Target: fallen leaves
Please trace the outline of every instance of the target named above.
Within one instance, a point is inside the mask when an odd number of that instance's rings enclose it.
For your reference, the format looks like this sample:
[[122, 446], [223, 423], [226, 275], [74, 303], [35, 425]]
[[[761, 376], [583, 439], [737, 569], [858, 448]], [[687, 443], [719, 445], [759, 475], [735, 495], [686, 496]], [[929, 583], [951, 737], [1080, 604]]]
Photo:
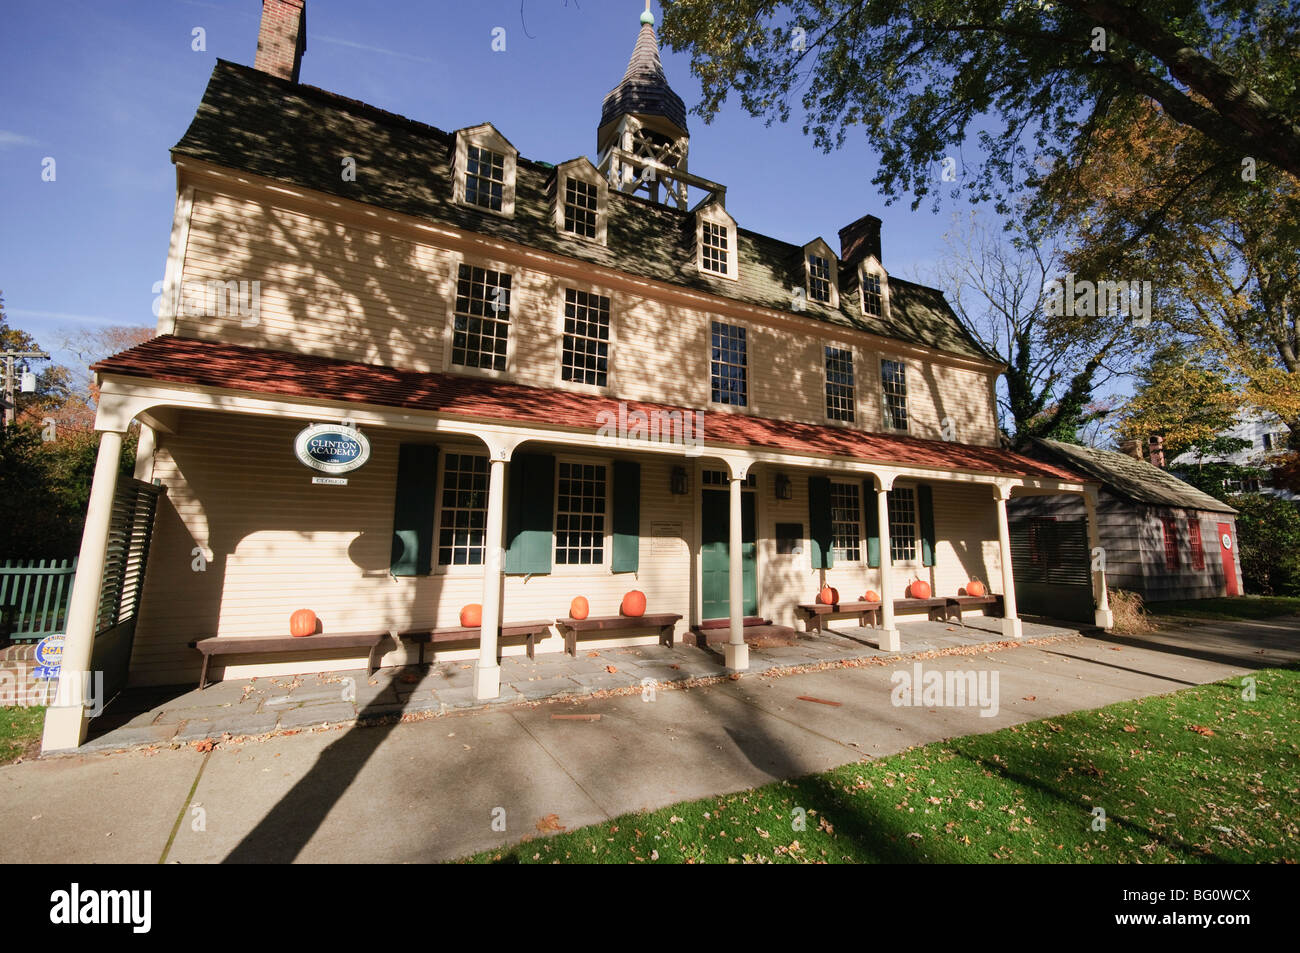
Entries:
[[557, 814], [552, 813], [542, 817], [537, 821], [535, 826], [538, 831], [542, 833], [563, 831], [567, 829], [565, 825], [561, 824]]
[[1197, 733], [1203, 736], [1214, 736], [1215, 732], [1211, 729], [1207, 727], [1199, 725], [1186, 725], [1187, 730]]

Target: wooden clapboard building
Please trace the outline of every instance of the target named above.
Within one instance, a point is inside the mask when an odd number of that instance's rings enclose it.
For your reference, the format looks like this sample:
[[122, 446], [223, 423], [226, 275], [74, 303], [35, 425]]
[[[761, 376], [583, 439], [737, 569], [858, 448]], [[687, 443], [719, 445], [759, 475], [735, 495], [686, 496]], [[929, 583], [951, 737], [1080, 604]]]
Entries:
[[[1006, 599], [1004, 631], [1018, 636], [1005, 512], [1010, 496], [1041, 491], [1089, 496], [1097, 486], [1068, 468], [1000, 450], [993, 397], [1001, 366], [966, 334], [939, 292], [887, 273], [878, 219], [867, 214], [839, 229], [838, 249], [816, 236], [794, 243], [745, 230], [722, 185], [690, 170], [686, 110], [663, 74], [651, 14], [644, 14], [626, 75], [602, 101], [595, 162], [581, 156], [555, 164], [526, 159], [492, 123], [450, 132], [297, 82], [305, 40], [304, 0], [266, 0], [255, 67], [218, 61], [193, 121], [173, 150], [179, 189], [157, 338], [97, 364], [102, 447], [80, 565], [103, 553], [108, 517], [94, 501], [111, 498], [120, 436], [134, 418], [145, 423], [136, 477], [164, 485], [130, 664], [133, 683], [194, 681], [203, 661], [189, 642], [285, 636], [292, 611], [312, 608], [326, 633], [454, 629], [464, 605], [482, 605], [481, 629], [420, 650], [430, 657], [477, 659], [475, 689], [481, 699], [498, 692], [498, 651], [526, 651], [511, 623], [565, 618], [575, 595], [587, 597], [593, 617], [617, 616], [626, 591], [646, 593], [647, 625], [581, 634], [592, 641], [654, 642], [667, 615], [678, 637], [713, 620], [728, 666], [746, 668], [745, 619], [789, 625], [825, 582], [854, 599], [870, 588], [882, 594], [881, 645], [905, 644], [907, 616], [893, 602], [917, 578], [944, 596], [977, 579]], [[299, 652], [221, 655], [214, 676], [354, 668], [365, 651], [306, 641]], [[327, 478], [295, 457], [295, 437], [322, 422], [363, 435], [370, 448], [365, 465]], [[87, 668], [93, 613], [73, 614], [64, 668]], [[56, 710], [46, 743], [76, 742], [78, 713]], [[380, 665], [416, 659], [414, 645], [395, 637], [377, 646]], [[567, 633], [553, 624], [535, 639], [537, 652], [562, 651]], [[98, 582], [90, 572], [78, 578], [73, 604], [93, 606]]]

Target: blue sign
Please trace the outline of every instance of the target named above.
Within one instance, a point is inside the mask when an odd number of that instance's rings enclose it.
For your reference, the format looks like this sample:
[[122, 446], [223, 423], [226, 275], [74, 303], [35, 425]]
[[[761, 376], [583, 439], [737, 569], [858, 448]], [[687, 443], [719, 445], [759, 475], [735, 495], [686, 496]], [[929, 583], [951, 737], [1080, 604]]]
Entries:
[[48, 636], [39, 642], [36, 648], [35, 655], [36, 666], [33, 676], [37, 679], [53, 680], [59, 677], [66, 636], [60, 634]]
[[368, 439], [358, 430], [347, 426], [328, 424], [317, 424], [306, 428], [297, 435], [295, 442], [295, 455], [304, 465], [325, 473], [334, 474], [346, 473], [359, 468], [367, 462], [371, 451]]

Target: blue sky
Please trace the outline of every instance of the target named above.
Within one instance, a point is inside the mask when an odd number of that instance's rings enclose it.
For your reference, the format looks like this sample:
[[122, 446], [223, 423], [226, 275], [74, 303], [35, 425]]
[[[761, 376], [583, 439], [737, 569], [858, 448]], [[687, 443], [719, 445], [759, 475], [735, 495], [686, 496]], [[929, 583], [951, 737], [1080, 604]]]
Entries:
[[[114, 324], [152, 325], [153, 286], [163, 275], [175, 195], [175, 176], [168, 151], [188, 126], [216, 58], [253, 63], [261, 0], [8, 0], [0, 47], [7, 89], [0, 111], [0, 203], [6, 223], [0, 238], [0, 285], [11, 324], [33, 333], [55, 355], [61, 332]], [[528, 157], [556, 163], [580, 154], [593, 155], [601, 99], [621, 78], [639, 29], [640, 0], [523, 0], [472, 2], [357, 2], [353, 0], [307, 0], [308, 42], [300, 80], [450, 130], [490, 120]], [[744, 227], [800, 243], [819, 235], [838, 248], [837, 229], [869, 211], [883, 218], [883, 257], [892, 274], [928, 282], [952, 213], [970, 206], [947, 198], [937, 215], [901, 202], [887, 208], [870, 183], [876, 165], [863, 137], [851, 135], [843, 150], [824, 156], [801, 131], [799, 121], [768, 127], [731, 104], [711, 126], [692, 116], [691, 170], [728, 186], [728, 209]], [[690, 107], [700, 98], [685, 57], [663, 52], [668, 79]], [[506, 51], [491, 51], [493, 28], [506, 28]], [[41, 181], [44, 158], [55, 159], [55, 181]], [[194, 28], [203, 29], [206, 51], [192, 50]]]

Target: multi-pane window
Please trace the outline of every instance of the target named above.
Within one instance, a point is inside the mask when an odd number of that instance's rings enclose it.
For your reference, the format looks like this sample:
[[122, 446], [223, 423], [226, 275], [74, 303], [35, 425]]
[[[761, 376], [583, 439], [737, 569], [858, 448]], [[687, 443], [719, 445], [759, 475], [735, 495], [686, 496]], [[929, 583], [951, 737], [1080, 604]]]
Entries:
[[811, 253], [808, 257], [808, 295], [811, 300], [827, 303], [832, 301], [832, 289], [830, 265], [826, 258]]
[[511, 275], [463, 264], [459, 266], [452, 340], [452, 362], [456, 365], [505, 371], [510, 318], [509, 312]]
[[1188, 536], [1189, 548], [1193, 568], [1199, 571], [1205, 569], [1205, 562], [1200, 523], [1195, 519], [1190, 519], [1188, 523]]
[[1163, 540], [1166, 571], [1176, 571], [1179, 567], [1179, 562], [1177, 536], [1177, 525], [1174, 517], [1162, 517]]
[[609, 297], [566, 288], [565, 301], [562, 366], [563, 380], [605, 387], [608, 377], [610, 318], [610, 301]]
[[850, 422], [854, 421], [855, 389], [852, 354], [849, 349], [825, 346], [826, 406], [826, 414], [829, 419]]
[[863, 304], [864, 310], [867, 314], [879, 317], [883, 314], [883, 299], [880, 276], [873, 274], [863, 274]]
[[597, 186], [569, 176], [566, 180], [564, 206], [565, 230], [583, 237], [594, 239], [597, 235], [598, 190]]
[[832, 544], [835, 560], [856, 561], [861, 560], [861, 521], [860, 488], [857, 483], [847, 483], [831, 482], [831, 495]]
[[897, 430], [908, 430], [906, 368], [903, 362], [883, 359], [881, 363], [882, 401], [884, 421], [885, 426]]
[[439, 526], [438, 565], [483, 565], [488, 483], [488, 460], [486, 456], [455, 453], [447, 453], [444, 464]]
[[744, 328], [712, 321], [711, 334], [711, 400], [716, 403], [747, 406], [747, 355], [746, 332]]
[[564, 565], [601, 565], [604, 561], [607, 475], [605, 465], [559, 461], [558, 467], [555, 542], [555, 562]]
[[889, 517], [890, 551], [891, 562], [915, 561], [917, 554], [916, 505], [914, 488], [895, 488], [887, 494]]
[[469, 144], [467, 148], [467, 158], [465, 188], [465, 199], [467, 203], [497, 211], [502, 211], [505, 177], [505, 157], [501, 154]]
[[702, 266], [705, 270], [723, 274], [728, 274], [728, 231], [726, 226], [704, 220], [702, 224]]

